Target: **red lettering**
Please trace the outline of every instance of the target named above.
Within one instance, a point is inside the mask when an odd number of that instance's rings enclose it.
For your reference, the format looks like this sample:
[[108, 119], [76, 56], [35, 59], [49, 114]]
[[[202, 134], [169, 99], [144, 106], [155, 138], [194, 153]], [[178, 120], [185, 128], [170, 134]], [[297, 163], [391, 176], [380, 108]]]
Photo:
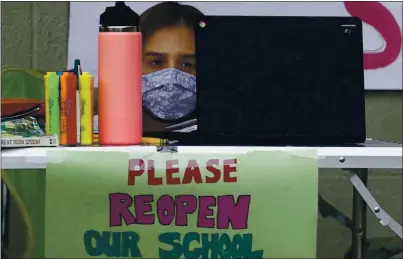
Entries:
[[128, 182], [128, 185], [135, 185], [135, 177], [140, 176], [144, 173], [144, 161], [141, 159], [130, 159], [129, 162]]
[[232, 177], [231, 176], [230, 174], [237, 171], [236, 167], [237, 161], [236, 159], [226, 159], [225, 161], [224, 159], [223, 176], [224, 182], [237, 182], [237, 178], [236, 176]]
[[212, 177], [206, 176], [206, 183], [217, 183], [220, 179], [221, 175], [221, 171], [218, 168], [214, 167], [219, 165], [219, 159], [211, 159], [207, 161], [207, 164], [206, 169], [214, 175]]
[[175, 160], [167, 160], [166, 163], [166, 168], [167, 184], [169, 185], [180, 184], [180, 178], [174, 178], [173, 175], [179, 172], [179, 167], [172, 167], [175, 166], [173, 165], [178, 166], [179, 162], [176, 158]]
[[196, 184], [204, 183], [203, 182], [200, 170], [198, 164], [196, 160], [189, 160], [187, 166], [185, 170], [184, 176], [182, 182], [182, 184], [188, 184], [192, 183], [193, 179]]
[[148, 171], [147, 169], [148, 175], [148, 185], [161, 185], [163, 183], [162, 178], [163, 177], [157, 177], [155, 176], [155, 172], [154, 161], [152, 160], [148, 160]]

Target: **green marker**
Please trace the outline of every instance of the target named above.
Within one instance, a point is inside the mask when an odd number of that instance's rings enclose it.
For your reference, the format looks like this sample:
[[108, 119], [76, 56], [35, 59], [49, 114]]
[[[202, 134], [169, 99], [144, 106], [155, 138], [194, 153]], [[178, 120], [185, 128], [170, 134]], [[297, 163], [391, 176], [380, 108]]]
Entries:
[[60, 138], [60, 113], [59, 90], [59, 76], [54, 72], [49, 72], [47, 73], [48, 79], [48, 94], [47, 99], [49, 110], [49, 133], [47, 133], [51, 136], [56, 135]]

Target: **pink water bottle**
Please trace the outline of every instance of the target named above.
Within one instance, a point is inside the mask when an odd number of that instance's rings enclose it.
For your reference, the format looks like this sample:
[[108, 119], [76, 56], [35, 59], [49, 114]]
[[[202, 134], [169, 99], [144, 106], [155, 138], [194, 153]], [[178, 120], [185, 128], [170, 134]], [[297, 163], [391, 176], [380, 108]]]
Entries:
[[107, 7], [104, 13], [100, 17], [100, 24], [98, 38], [98, 78], [99, 110], [98, 119], [99, 143], [102, 145], [136, 145], [141, 144], [142, 134], [142, 39], [139, 23], [139, 15], [135, 12], [123, 2], [116, 2], [115, 7]]

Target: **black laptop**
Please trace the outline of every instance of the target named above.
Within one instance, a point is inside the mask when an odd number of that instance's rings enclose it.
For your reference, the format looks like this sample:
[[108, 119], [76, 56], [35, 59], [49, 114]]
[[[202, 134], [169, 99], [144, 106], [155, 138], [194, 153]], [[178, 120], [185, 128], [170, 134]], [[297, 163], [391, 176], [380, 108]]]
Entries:
[[198, 97], [197, 120], [197, 131], [188, 133], [166, 133], [170, 139], [179, 139], [182, 145], [342, 145], [365, 142], [365, 118], [362, 24], [359, 19], [351, 17], [291, 17], [203, 16], [195, 27], [195, 33], [197, 64], [197, 89]]
[[352, 17], [286, 17], [204, 16], [195, 28], [197, 64], [198, 118], [198, 134], [204, 138], [204, 143], [217, 144], [231, 144], [268, 145], [273, 144], [296, 145], [331, 145], [361, 143], [366, 139], [362, 23], [359, 19]]

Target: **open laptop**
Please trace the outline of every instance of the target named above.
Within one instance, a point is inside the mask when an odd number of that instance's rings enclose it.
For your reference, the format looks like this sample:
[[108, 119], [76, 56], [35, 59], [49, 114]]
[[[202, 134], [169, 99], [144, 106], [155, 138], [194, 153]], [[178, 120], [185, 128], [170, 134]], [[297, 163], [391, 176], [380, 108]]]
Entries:
[[198, 97], [197, 120], [197, 132], [183, 133], [170, 133], [170, 139], [179, 139], [181, 144], [200, 145], [338, 145], [360, 143], [364, 142], [366, 137], [365, 124], [364, 77], [363, 60], [362, 22], [358, 19], [351, 17], [263, 17], [233, 16], [203, 16], [195, 28], [197, 64], [197, 89]]

